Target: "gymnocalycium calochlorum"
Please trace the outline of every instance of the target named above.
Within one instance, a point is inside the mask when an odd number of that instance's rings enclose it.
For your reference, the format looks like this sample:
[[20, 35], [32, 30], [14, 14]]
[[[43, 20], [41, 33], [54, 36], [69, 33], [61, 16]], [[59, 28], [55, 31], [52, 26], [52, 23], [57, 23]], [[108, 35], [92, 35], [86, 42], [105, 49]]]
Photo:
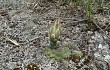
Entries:
[[59, 37], [61, 34], [61, 29], [60, 20], [59, 19], [55, 21], [53, 27], [52, 25], [49, 31], [50, 44], [50, 48], [53, 48], [51, 49], [55, 48]]

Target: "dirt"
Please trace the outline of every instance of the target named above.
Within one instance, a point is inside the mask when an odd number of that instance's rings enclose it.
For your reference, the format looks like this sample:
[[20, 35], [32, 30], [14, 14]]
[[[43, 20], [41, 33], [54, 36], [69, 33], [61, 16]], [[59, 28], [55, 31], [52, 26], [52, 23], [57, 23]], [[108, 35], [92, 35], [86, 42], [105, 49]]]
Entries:
[[[110, 68], [110, 14], [96, 14], [95, 13], [93, 22], [89, 21], [86, 17], [84, 12], [81, 8], [77, 8], [72, 5], [64, 6], [56, 5], [58, 4], [54, 1], [50, 2], [51, 1], [43, 1], [45, 2], [39, 0], [38, 2], [33, 0], [32, 1], [22, 0], [9, 0], [3, 1], [1, 0], [0, 5], [0, 70], [25, 70], [30, 69], [28, 70], [34, 70], [35, 69], [29, 68], [29, 66], [30, 65], [37, 70], [90, 70], [88, 69], [95, 70], [109, 70]], [[71, 51], [75, 50], [79, 50], [83, 51], [84, 55], [83, 59], [78, 59], [71, 56], [67, 59], [62, 60], [64, 61], [59, 61], [51, 59], [48, 59], [44, 54], [45, 48], [47, 48], [49, 44], [48, 30], [57, 18], [60, 18], [63, 31], [63, 32], [60, 39], [61, 42], [70, 40], [71, 44], [70, 43], [69, 47]], [[63, 47], [63, 45], [60, 46]], [[104, 57], [108, 56], [107, 57], [107, 58]]]

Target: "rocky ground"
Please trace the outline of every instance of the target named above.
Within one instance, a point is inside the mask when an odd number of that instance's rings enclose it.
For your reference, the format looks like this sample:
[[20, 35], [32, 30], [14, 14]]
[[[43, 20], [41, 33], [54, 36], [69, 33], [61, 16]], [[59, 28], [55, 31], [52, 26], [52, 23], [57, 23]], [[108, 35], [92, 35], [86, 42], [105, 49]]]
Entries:
[[[61, 6], [54, 2], [45, 1], [45, 2], [38, 0], [38, 2], [37, 2], [33, 0], [6, 0], [4, 1], [0, 0], [0, 70], [25, 70], [30, 69], [28, 70], [33, 70], [31, 66], [32, 66], [37, 69], [34, 70], [110, 70], [110, 14], [110, 10], [106, 10], [105, 13], [101, 14], [94, 14], [93, 17], [94, 19], [91, 21], [87, 20], [83, 9], [81, 8], [77, 8], [73, 6]], [[71, 56], [67, 60], [65, 59], [62, 61], [55, 60], [51, 59], [48, 59], [44, 54], [45, 48], [48, 47], [49, 43], [48, 31], [50, 27], [57, 18], [60, 18], [63, 31], [60, 41], [69, 41], [70, 43], [69, 47], [71, 51], [76, 50], [80, 50], [84, 52], [84, 57], [81, 59], [77, 61]], [[63, 47], [63, 44], [61, 44], [61, 47]]]

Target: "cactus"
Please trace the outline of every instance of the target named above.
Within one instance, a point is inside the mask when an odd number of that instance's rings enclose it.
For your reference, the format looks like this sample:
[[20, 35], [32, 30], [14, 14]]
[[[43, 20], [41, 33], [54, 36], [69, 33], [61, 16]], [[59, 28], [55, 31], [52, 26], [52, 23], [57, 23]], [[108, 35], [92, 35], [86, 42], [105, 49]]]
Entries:
[[59, 20], [56, 20], [53, 26], [50, 28], [49, 33], [50, 42], [50, 46], [51, 48], [55, 48], [56, 45], [59, 37], [61, 34], [61, 28]]

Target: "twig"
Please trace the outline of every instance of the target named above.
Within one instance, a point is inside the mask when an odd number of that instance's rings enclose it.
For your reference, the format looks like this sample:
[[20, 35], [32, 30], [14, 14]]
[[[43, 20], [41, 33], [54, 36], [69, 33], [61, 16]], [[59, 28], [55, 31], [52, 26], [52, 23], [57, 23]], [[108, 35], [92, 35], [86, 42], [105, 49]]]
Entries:
[[105, 31], [110, 25], [110, 24], [104, 29]]
[[[105, 32], [97, 23], [100, 23], [98, 21], [92, 20], [95, 25], [110, 39], [110, 38]], [[96, 23], [97, 22], [97, 23]]]
[[12, 40], [8, 38], [8, 40], [17, 46], [19, 46], [19, 44], [16, 40]]

